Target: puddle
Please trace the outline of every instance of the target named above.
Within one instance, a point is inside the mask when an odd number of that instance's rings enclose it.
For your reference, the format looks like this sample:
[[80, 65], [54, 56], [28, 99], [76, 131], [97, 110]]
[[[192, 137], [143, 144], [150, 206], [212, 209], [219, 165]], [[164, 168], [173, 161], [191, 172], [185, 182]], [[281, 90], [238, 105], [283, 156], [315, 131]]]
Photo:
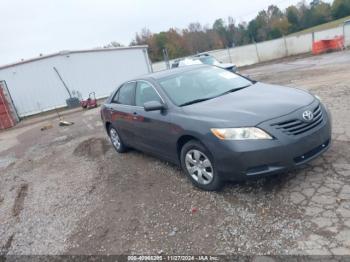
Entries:
[[94, 158], [99, 157], [106, 154], [106, 152], [111, 148], [110, 144], [105, 140], [107, 139], [99, 138], [90, 138], [86, 140], [85, 140], [78, 145], [75, 149], [73, 153], [75, 155], [81, 157], [87, 157]]

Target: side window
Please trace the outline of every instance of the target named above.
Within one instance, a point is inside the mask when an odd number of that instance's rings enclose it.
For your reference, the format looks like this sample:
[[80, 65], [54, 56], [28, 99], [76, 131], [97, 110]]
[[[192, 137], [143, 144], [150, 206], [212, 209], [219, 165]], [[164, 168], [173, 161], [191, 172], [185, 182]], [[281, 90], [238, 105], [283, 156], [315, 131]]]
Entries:
[[137, 83], [136, 91], [136, 95], [135, 100], [136, 102], [136, 106], [143, 106], [144, 104], [145, 103], [151, 101], [157, 101], [162, 102], [161, 99], [155, 90], [151, 85], [146, 82], [141, 81]]
[[130, 82], [128, 83], [127, 83], [120, 88], [114, 99], [118, 98], [117, 99], [117, 103], [127, 105], [134, 105], [135, 87], [135, 82]]
[[113, 103], [118, 103], [119, 93], [120, 88], [118, 88], [118, 90], [114, 95], [111, 101]]

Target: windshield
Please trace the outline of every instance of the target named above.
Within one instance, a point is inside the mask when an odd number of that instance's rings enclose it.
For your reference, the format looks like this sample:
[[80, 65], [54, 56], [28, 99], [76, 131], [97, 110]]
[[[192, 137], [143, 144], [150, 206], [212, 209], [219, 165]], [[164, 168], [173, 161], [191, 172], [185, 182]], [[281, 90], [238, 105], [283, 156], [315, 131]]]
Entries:
[[199, 58], [199, 59], [202, 63], [212, 65], [216, 65], [220, 63], [213, 57], [209, 56], [206, 56], [204, 57]]
[[179, 106], [190, 103], [191, 101], [204, 100], [213, 98], [241, 88], [246, 87], [252, 84], [252, 82], [238, 75], [220, 68], [212, 67], [206, 67], [192, 70], [158, 80], [160, 84], [169, 97], [175, 104]]

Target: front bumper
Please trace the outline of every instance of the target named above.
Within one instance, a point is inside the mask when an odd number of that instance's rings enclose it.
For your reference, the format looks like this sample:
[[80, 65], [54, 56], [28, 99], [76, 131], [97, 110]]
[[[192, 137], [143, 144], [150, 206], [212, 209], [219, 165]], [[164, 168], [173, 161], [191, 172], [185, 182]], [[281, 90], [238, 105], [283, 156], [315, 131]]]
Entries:
[[[331, 141], [331, 123], [330, 116], [327, 110], [322, 105], [323, 119], [321, 124], [305, 133], [295, 136], [286, 135], [271, 126], [271, 121], [264, 122], [258, 126], [273, 135], [276, 138], [272, 140], [240, 141], [219, 141], [219, 145], [209, 145], [209, 149], [213, 155], [215, 165], [220, 175], [228, 180], [244, 180], [250, 178], [274, 174], [289, 170], [294, 169], [303, 165], [322, 154], [330, 147]], [[300, 112], [295, 112], [292, 114], [300, 114]]]

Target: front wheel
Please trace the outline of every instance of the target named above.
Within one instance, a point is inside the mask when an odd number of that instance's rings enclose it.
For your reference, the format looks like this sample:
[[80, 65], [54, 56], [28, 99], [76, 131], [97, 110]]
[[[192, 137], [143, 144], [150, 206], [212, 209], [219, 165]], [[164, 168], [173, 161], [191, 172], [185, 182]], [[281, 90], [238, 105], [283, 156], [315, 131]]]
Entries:
[[222, 180], [219, 176], [214, 165], [214, 162], [209, 151], [200, 143], [194, 140], [191, 140], [182, 147], [181, 154], [181, 162], [182, 168], [189, 178], [194, 185], [202, 189], [209, 191], [213, 191], [221, 189], [223, 184]]
[[122, 141], [120, 137], [120, 136], [115, 128], [110, 126], [109, 128], [109, 132], [108, 133], [113, 146], [118, 153], [123, 153], [127, 151], [127, 148]]

